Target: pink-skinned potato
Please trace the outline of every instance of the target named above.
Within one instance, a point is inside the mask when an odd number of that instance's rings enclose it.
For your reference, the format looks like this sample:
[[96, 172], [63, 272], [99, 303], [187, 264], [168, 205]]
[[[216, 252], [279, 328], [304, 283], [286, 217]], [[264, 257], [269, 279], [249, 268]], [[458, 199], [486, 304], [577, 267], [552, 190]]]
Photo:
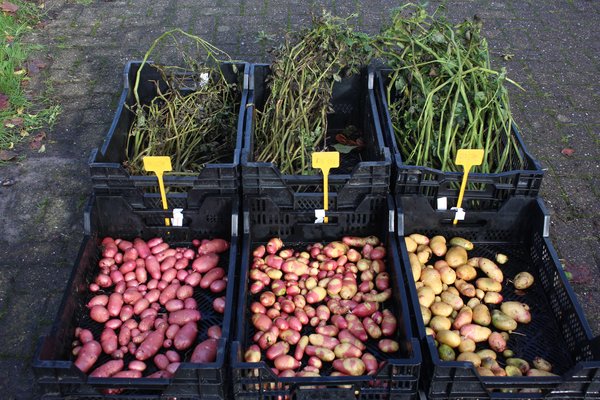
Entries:
[[216, 359], [218, 343], [216, 339], [210, 338], [200, 343], [195, 347], [190, 359], [190, 362], [195, 363], [205, 363], [214, 362]]
[[183, 325], [178, 331], [175, 335], [173, 339], [173, 343], [174, 347], [178, 350], [183, 350], [187, 349], [192, 346], [197, 336], [198, 332], [197, 324], [194, 320], [194, 322], [189, 322]]
[[219, 261], [219, 256], [214, 253], [210, 253], [197, 257], [192, 263], [192, 269], [196, 272], [203, 274], [211, 270], [217, 266]]
[[366, 367], [363, 361], [359, 358], [347, 358], [342, 360], [338, 359], [333, 361], [333, 367], [335, 370], [350, 376], [359, 376], [365, 374]]
[[210, 253], [222, 253], [229, 249], [229, 244], [226, 240], [217, 238], [206, 242], [202, 244], [198, 247], [198, 254], [202, 255]]
[[153, 331], [148, 334], [144, 340], [137, 349], [135, 353], [136, 360], [144, 361], [152, 357], [159, 351], [162, 346], [164, 340], [164, 336], [166, 328]]
[[90, 373], [89, 377], [97, 377], [101, 378], [110, 377], [123, 369], [124, 365], [124, 361], [120, 359], [118, 360], [112, 360], [108, 361], [94, 370]]
[[78, 353], [74, 365], [78, 368], [84, 373], [87, 373], [97, 361], [99, 356], [102, 352], [102, 348], [100, 343], [94, 340], [91, 340], [84, 344]]

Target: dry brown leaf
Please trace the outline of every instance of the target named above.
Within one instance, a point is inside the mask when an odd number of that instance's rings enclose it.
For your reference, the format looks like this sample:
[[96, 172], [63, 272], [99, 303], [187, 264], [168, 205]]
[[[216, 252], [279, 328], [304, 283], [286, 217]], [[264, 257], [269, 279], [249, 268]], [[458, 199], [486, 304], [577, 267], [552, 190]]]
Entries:
[[0, 110], [3, 110], [9, 108], [9, 99], [7, 95], [0, 93]]
[[8, 150], [0, 150], [0, 161], [9, 161], [17, 157], [18, 154], [16, 152]]

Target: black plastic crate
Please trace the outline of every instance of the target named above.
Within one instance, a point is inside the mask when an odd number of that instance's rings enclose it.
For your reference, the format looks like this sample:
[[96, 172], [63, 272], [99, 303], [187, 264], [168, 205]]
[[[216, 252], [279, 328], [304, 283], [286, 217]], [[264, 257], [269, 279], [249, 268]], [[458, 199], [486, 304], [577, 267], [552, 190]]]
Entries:
[[[339, 209], [356, 207], [366, 195], [386, 195], [389, 190], [391, 163], [390, 151], [385, 145], [379, 120], [377, 116], [373, 86], [373, 73], [365, 68], [360, 73], [345, 78], [334, 84], [331, 102], [333, 111], [328, 114], [328, 128], [327, 137], [332, 138], [352, 124], [362, 132], [366, 146], [358, 155], [353, 152], [348, 155], [340, 154], [340, 168], [332, 169], [329, 176], [330, 192], [340, 194], [331, 200], [332, 206]], [[294, 203], [299, 193], [323, 193], [322, 175], [317, 171], [316, 175], [283, 175], [275, 163], [259, 162], [255, 161], [254, 124], [256, 110], [262, 110], [269, 95], [268, 81], [270, 77], [270, 66], [263, 64], [252, 64], [250, 73], [248, 103], [244, 133], [244, 142], [241, 156], [242, 172], [242, 187], [245, 195], [270, 196], [278, 205]]]
[[[233, 394], [236, 399], [416, 399], [421, 360], [419, 343], [412, 335], [409, 318], [409, 310], [399, 263], [399, 255], [393, 231], [394, 213], [390, 196], [367, 196], [354, 212], [331, 212], [329, 224], [315, 224], [313, 213], [305, 211], [283, 211], [270, 198], [249, 198], [244, 205], [244, 231], [241, 257], [242, 261], [238, 299], [238, 313], [235, 340], [232, 344], [231, 363]], [[366, 342], [368, 350], [386, 363], [375, 376], [337, 377], [326, 376], [311, 378], [304, 377], [280, 378], [273, 374], [266, 362], [252, 363], [244, 362], [243, 353], [250, 344], [254, 328], [250, 322], [249, 303], [254, 296], [247, 291], [249, 268], [251, 253], [256, 245], [266, 243], [271, 237], [280, 237], [286, 246], [300, 248], [309, 243], [318, 241], [339, 240], [346, 234], [362, 236], [377, 234], [388, 249], [386, 266], [392, 282], [393, 298], [387, 301], [398, 321], [399, 358], [383, 357], [373, 340]], [[350, 385], [345, 388], [340, 385]]]
[[[398, 230], [404, 277], [412, 306], [412, 319], [423, 346], [423, 385], [429, 399], [521, 399], [525, 398], [600, 399], [600, 337], [594, 338], [580, 306], [559, 262], [555, 251], [548, 237], [549, 216], [540, 198], [515, 198], [508, 200], [499, 211], [468, 212], [466, 220], [453, 225], [454, 212], [434, 211], [425, 199], [409, 196], [396, 199], [399, 219]], [[517, 331], [526, 336], [511, 334], [507, 346], [515, 352], [515, 356], [530, 361], [538, 355], [551, 362], [558, 377], [481, 377], [470, 362], [441, 361], [432, 337], [426, 335], [415, 286], [413, 280], [404, 235], [420, 233], [430, 236], [443, 235], [447, 238], [458, 236], [471, 240], [475, 245], [469, 256], [483, 256], [493, 260], [497, 252], [507, 254], [509, 261], [501, 266], [505, 279], [525, 270], [536, 278], [532, 286], [519, 295], [510, 284], [504, 284], [501, 293], [506, 301], [520, 301], [529, 305], [532, 316], [531, 324], [519, 324]], [[518, 393], [522, 389], [539, 389], [541, 393]], [[498, 359], [502, 366], [503, 357]]]
[[[456, 207], [460, 185], [463, 175], [462, 171], [447, 172], [424, 166], [408, 165], [403, 160], [397, 143], [387, 100], [387, 89], [391, 69], [380, 69], [375, 72], [376, 77], [375, 88], [378, 109], [385, 141], [391, 152], [394, 166], [392, 176], [392, 189], [394, 194], [400, 196], [413, 195], [424, 196], [434, 208], [438, 198], [447, 197], [448, 208]], [[504, 172], [487, 174], [471, 172], [469, 176], [469, 184], [465, 193], [465, 200], [462, 207], [466, 209], [481, 210], [499, 209], [507, 199], [514, 197], [536, 197], [540, 190], [544, 173], [539, 162], [534, 159], [526, 148], [522, 138], [515, 124], [512, 124], [512, 132], [518, 148], [518, 153], [523, 160], [522, 167], [515, 160]]]
[[[234, 303], [234, 287], [238, 247], [238, 198], [233, 196], [206, 196], [200, 209], [184, 211], [183, 227], [164, 227], [164, 218], [169, 216], [167, 211], [159, 210], [135, 211], [123, 198], [116, 196], [92, 196], [86, 210], [84, 219], [86, 232], [58, 313], [49, 335], [40, 339], [34, 358], [33, 365], [36, 380], [46, 399], [61, 398], [98, 399], [110, 398], [129, 399], [227, 399], [228, 390], [226, 366]], [[80, 326], [91, 329], [97, 341], [103, 325], [90, 320], [85, 305], [94, 294], [89, 292], [88, 286], [97, 272], [97, 263], [100, 257], [100, 242], [104, 236], [119, 237], [130, 240], [136, 237], [149, 238], [159, 236], [172, 245], [191, 247], [192, 239], [219, 237], [230, 241], [230, 249], [222, 255], [219, 266], [227, 270], [228, 285], [225, 293], [213, 294], [205, 290], [195, 291], [194, 295], [202, 315], [196, 344], [207, 339], [206, 329], [210, 326], [219, 323], [222, 327], [222, 337], [219, 341], [216, 362], [202, 364], [185, 362], [191, 355], [195, 344], [187, 351], [182, 363], [172, 379], [140, 379], [90, 378], [73, 365], [74, 358], [71, 354], [71, 344], [74, 338], [74, 328]], [[226, 295], [227, 306], [224, 314], [217, 314], [212, 307], [213, 298]], [[102, 390], [115, 387], [125, 389], [119, 395], [105, 395]], [[145, 376], [157, 368], [148, 360]], [[101, 355], [96, 366], [110, 359], [108, 355]], [[126, 355], [126, 362], [132, 356]]]
[[[158, 70], [150, 61], [143, 65], [137, 60], [126, 63], [123, 74], [124, 86], [113, 121], [101, 147], [92, 150], [89, 159], [89, 164], [93, 190], [95, 194], [124, 196], [131, 204], [137, 205], [141, 204], [143, 195], [147, 193], [156, 193], [158, 189], [157, 178], [153, 175], [132, 175], [122, 166], [125, 160], [127, 141], [130, 127], [134, 120], [134, 113], [128, 108], [135, 103], [134, 88], [138, 71], [142, 67], [138, 92], [141, 102], [147, 104], [157, 96], [156, 83], [165, 87], [166, 84]], [[208, 163], [197, 175], [183, 175], [166, 172], [164, 176], [164, 183], [168, 191], [188, 193], [185, 208], [196, 207], [202, 203], [203, 196], [210, 194], [229, 194], [239, 191], [239, 167], [243, 136], [243, 128], [248, 90], [248, 63], [223, 63], [218, 66], [229, 83], [237, 83], [239, 90], [239, 113], [237, 121], [235, 147], [226, 163]]]

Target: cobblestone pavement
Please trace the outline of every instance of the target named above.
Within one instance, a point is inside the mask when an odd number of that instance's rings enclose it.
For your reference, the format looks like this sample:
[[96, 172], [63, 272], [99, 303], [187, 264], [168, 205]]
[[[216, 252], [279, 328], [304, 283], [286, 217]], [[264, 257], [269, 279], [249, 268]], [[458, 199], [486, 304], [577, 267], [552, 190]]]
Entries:
[[[30, 366], [38, 337], [48, 332], [55, 316], [82, 237], [82, 209], [90, 188], [87, 161], [91, 149], [100, 145], [110, 125], [122, 86], [122, 69], [127, 60], [141, 58], [153, 39], [169, 28], [178, 27], [204, 37], [236, 58], [251, 61], [268, 61], [267, 47], [282, 39], [284, 31], [307, 25], [312, 13], [324, 8], [343, 16], [357, 12], [360, 28], [375, 33], [399, 2], [382, 0], [360, 1], [156, 0], [117, 1], [73, 0], [46, 2], [49, 18], [45, 28], [30, 35], [29, 40], [46, 45], [49, 64], [44, 76], [50, 95], [63, 106], [64, 111], [49, 138], [46, 154], [30, 154], [19, 164], [0, 168], [0, 176], [16, 177], [17, 185], [0, 189], [0, 341], [0, 385], [3, 399], [26, 399], [39, 397]], [[574, 287], [595, 335], [600, 334], [600, 302], [598, 270], [600, 259], [600, 70], [600, 2], [591, 0], [540, 1], [530, 0], [506, 1], [447, 1], [448, 14], [454, 22], [477, 13], [484, 21], [484, 31], [494, 55], [494, 67], [507, 66], [510, 76], [524, 86], [525, 91], [511, 90], [514, 113], [530, 151], [548, 169], [541, 192], [552, 215], [551, 237], [560, 255], [574, 275]], [[576, 151], [572, 157], [561, 155], [561, 149], [571, 147]], [[511, 61], [503, 60], [501, 55], [513, 54]]]

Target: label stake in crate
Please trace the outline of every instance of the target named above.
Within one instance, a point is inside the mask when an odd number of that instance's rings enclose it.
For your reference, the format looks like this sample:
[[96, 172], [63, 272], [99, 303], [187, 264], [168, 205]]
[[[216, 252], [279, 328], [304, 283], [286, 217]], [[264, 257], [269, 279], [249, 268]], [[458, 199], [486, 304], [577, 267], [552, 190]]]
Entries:
[[321, 218], [323, 223], [328, 223], [328, 217], [324, 214], [328, 209], [328, 175], [331, 168], [338, 168], [340, 161], [339, 152], [314, 152], [312, 155], [312, 167], [321, 169], [323, 176], [323, 184], [324, 206], [323, 210], [315, 210], [315, 215], [317, 219], [316, 223], [321, 222]]
[[468, 177], [470, 171], [473, 166], [479, 165], [483, 162], [484, 150], [482, 149], [458, 149], [455, 161], [456, 165], [463, 165], [464, 173], [462, 180], [456, 208], [456, 215], [452, 223], [456, 225], [459, 219], [464, 219], [464, 211], [461, 207]]
[[[166, 156], [147, 156], [143, 158], [144, 168], [146, 171], [153, 172], [156, 174], [158, 181], [162, 204], [164, 210], [168, 210], [168, 207], [164, 185], [163, 177], [163, 173], [167, 171], [172, 171], [172, 167], [170, 157]], [[165, 218], [165, 225], [170, 226], [169, 218]]]

